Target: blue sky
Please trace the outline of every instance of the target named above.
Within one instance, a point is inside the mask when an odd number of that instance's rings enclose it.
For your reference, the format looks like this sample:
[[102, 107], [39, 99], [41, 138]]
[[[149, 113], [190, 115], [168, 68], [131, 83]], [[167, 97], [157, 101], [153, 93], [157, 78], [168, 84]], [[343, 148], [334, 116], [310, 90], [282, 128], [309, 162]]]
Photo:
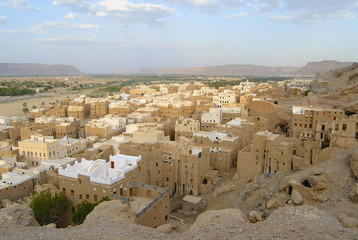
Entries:
[[156, 67], [186, 67], [231, 64], [245, 64], [303, 66], [309, 61], [331, 60], [346, 61], [357, 61], [358, 47], [358, 0], [142, 0], [0, 0], [0, 62], [22, 63], [27, 62], [49, 64], [73, 64], [86, 73], [120, 73], [138, 69]]

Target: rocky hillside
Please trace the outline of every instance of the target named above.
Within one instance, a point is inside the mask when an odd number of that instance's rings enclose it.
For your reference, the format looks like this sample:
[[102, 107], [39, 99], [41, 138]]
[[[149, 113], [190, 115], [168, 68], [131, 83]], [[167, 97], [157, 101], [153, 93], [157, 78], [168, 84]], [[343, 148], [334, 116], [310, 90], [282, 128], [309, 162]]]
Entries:
[[220, 66], [197, 67], [189, 68], [160, 68], [144, 69], [139, 72], [141, 74], [186, 74], [209, 75], [270, 75], [274, 76], [291, 75], [302, 75], [313, 76], [318, 72], [322, 73], [330, 70], [339, 68], [346, 67], [352, 64], [347, 62], [327, 61], [323, 61], [319, 62], [309, 62], [306, 66], [302, 67], [278, 66], [271, 66], [249, 65], [232, 64]]
[[76, 227], [70, 227], [63, 229], [56, 229], [52, 225], [48, 226], [40, 227], [33, 223], [33, 214], [28, 209], [15, 205], [8, 208], [6, 212], [3, 210], [0, 211], [0, 223], [1, 239], [119, 239], [238, 239], [353, 239], [358, 235], [358, 231], [354, 229], [345, 228], [334, 218], [323, 211], [316, 208], [308, 206], [277, 208], [267, 220], [253, 224], [248, 221], [243, 213], [238, 209], [231, 209], [208, 211], [200, 215], [189, 231], [182, 233], [175, 232], [175, 226], [169, 224], [156, 229], [140, 226], [133, 223], [131, 215], [123, 204], [118, 200], [114, 200], [110, 204], [105, 202], [97, 206], [91, 214], [87, 218], [84, 224]]
[[0, 63], [0, 76], [64, 76], [83, 75], [85, 74], [78, 70], [75, 66], [69, 65], [58, 65], [60, 64], [49, 65], [29, 63]]
[[333, 70], [316, 76], [316, 80], [328, 81], [328, 85], [324, 88], [318, 91], [318, 95], [313, 95], [309, 97], [304, 99], [301, 103], [302, 105], [311, 106], [330, 108], [338, 108], [346, 110], [348, 113], [353, 114], [358, 112], [358, 63], [354, 63], [347, 67]]
[[325, 60], [327, 61], [315, 62], [308, 62], [306, 66], [301, 68], [297, 71], [297, 74], [302, 75], [312, 75], [318, 73], [316, 72], [323, 73], [328, 72], [328, 71], [336, 69], [348, 67], [348, 66], [352, 65], [352, 62], [345, 62], [331, 61]]
[[[191, 226], [188, 226], [186, 231], [179, 231], [181, 223], [172, 218], [171, 223], [154, 229], [134, 224], [135, 215], [127, 206], [116, 200], [99, 204], [80, 226], [57, 229], [52, 225], [41, 227], [35, 222], [32, 210], [24, 205], [15, 204], [0, 210], [0, 225], [1, 239], [164, 239], [287, 239], [356, 239], [358, 235], [358, 185], [357, 181], [358, 149], [357, 146], [347, 150], [334, 149], [329, 160], [291, 174], [285, 174], [273, 176], [262, 176], [257, 180], [250, 183], [238, 182], [229, 178], [222, 184], [231, 186], [224, 191], [216, 191], [202, 196], [208, 204], [207, 211], [199, 215]], [[215, 193], [215, 197], [209, 197]]]
[[321, 80], [328, 81], [328, 85], [331, 90], [335, 90], [354, 85], [358, 82], [358, 63], [353, 63], [355, 64], [349, 64], [351, 65], [345, 67], [333, 69], [329, 71], [322, 74], [317, 75], [316, 78], [317, 79]]

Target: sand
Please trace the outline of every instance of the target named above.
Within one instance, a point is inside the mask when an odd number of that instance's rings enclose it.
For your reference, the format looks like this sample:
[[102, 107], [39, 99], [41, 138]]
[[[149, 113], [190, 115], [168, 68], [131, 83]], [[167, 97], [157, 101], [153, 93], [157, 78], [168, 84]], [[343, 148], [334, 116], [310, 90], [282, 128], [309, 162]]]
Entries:
[[71, 91], [64, 89], [55, 89], [48, 92], [34, 95], [32, 96], [8, 97], [0, 97], [0, 116], [5, 116], [9, 117], [14, 116], [25, 116], [26, 114], [22, 111], [24, 102], [26, 103], [29, 110], [26, 116], [30, 116], [30, 112], [35, 105], [38, 109], [42, 106], [42, 102], [44, 102], [46, 107], [51, 103], [65, 99], [68, 97], [70, 98], [74, 98], [81, 94], [85, 94], [87, 92], [83, 91], [79, 92]]

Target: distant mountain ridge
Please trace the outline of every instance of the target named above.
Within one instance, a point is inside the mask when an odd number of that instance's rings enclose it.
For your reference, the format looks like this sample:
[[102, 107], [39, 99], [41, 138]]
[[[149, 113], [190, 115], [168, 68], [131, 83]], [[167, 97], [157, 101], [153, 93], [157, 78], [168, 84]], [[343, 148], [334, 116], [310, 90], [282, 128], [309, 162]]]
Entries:
[[0, 63], [0, 76], [54, 76], [85, 75], [73, 65], [66, 65], [56, 64], [50, 65], [31, 63]]
[[313, 76], [318, 72], [322, 73], [335, 69], [349, 66], [353, 62], [341, 62], [330, 60], [327, 60], [319, 62], [309, 62], [306, 66], [302, 67], [282, 66], [269, 66], [253, 65], [231, 64], [224, 65], [218, 66], [196, 67], [188, 68], [153, 68], [143, 69], [138, 73], [143, 74], [182, 74], [205, 75], [273, 75], [277, 76], [288, 75], [302, 75]]

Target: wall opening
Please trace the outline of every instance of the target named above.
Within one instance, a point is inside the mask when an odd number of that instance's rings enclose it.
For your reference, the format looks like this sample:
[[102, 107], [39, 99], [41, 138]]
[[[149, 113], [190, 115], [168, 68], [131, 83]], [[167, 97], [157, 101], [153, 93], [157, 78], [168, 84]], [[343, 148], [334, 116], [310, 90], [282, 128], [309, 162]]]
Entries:
[[303, 185], [306, 187], [311, 188], [312, 188], [312, 187], [307, 179], [303, 181], [302, 184]]
[[288, 194], [291, 195], [292, 194], [292, 190], [293, 190], [292, 186], [289, 186], [288, 190]]

